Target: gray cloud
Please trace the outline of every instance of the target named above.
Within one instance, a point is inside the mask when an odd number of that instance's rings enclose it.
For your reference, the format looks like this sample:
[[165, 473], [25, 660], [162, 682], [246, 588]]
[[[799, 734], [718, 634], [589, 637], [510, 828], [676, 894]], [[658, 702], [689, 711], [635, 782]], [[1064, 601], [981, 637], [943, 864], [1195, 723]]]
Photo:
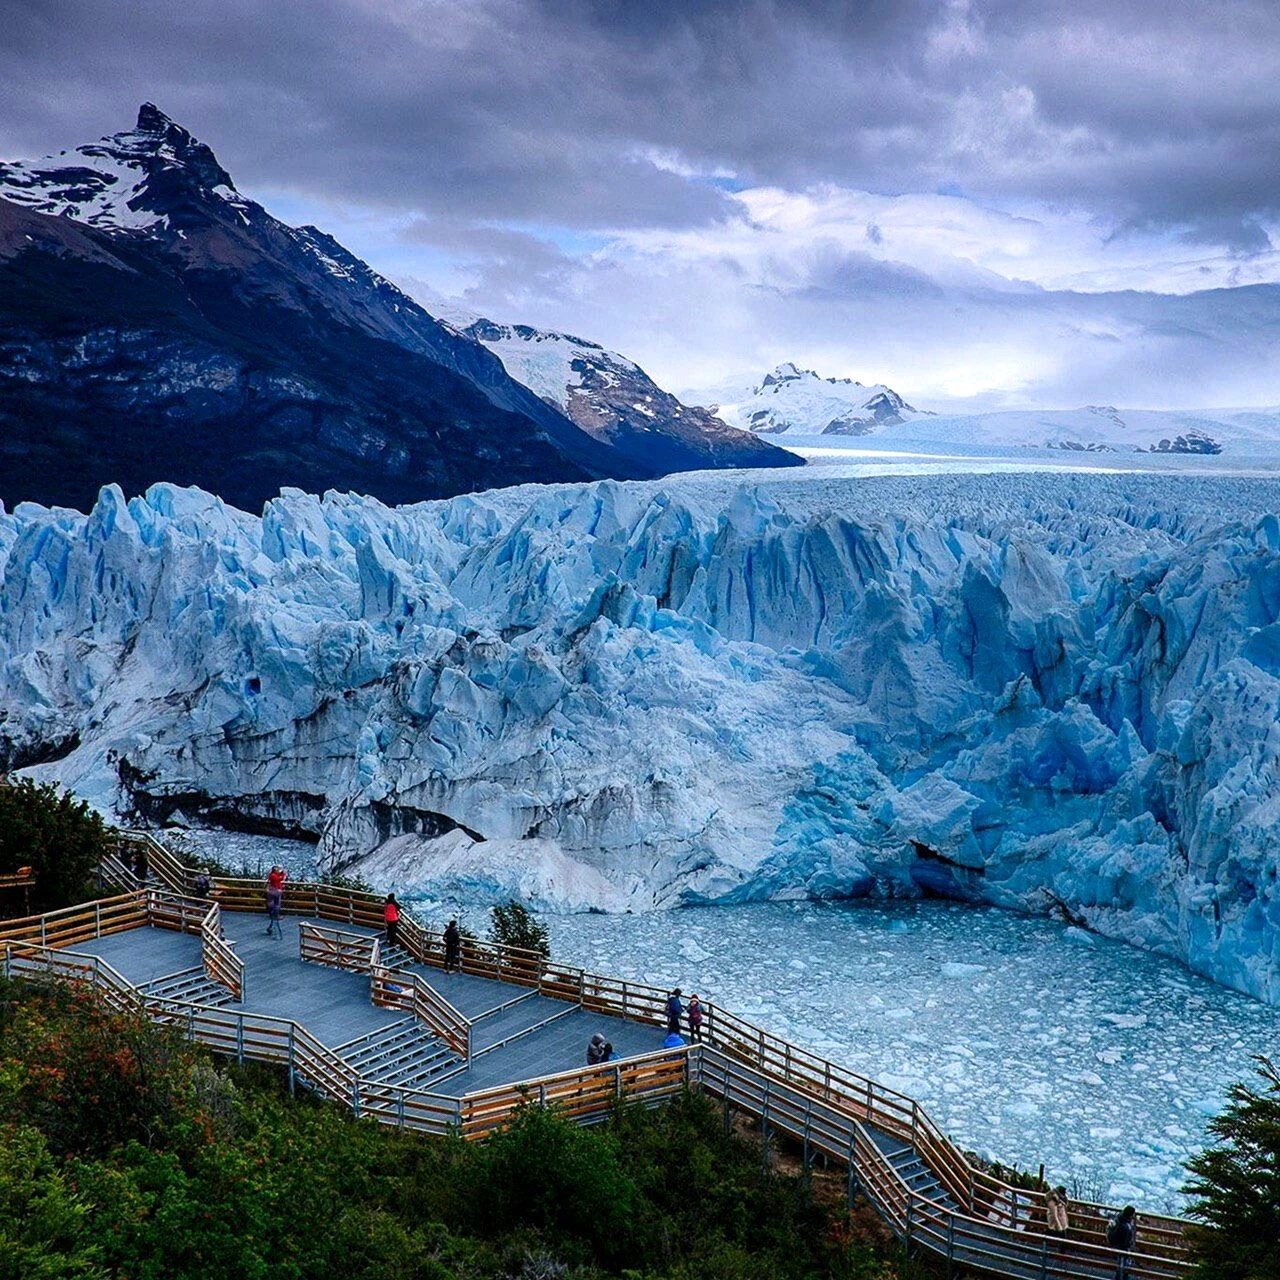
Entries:
[[[1271, 231], [1280, 218], [1280, 8], [1271, 0], [944, 0], [645, 0], [0, 0], [0, 157], [42, 154], [130, 125], [139, 102], [150, 98], [212, 145], [244, 191], [292, 201], [340, 233], [343, 205], [381, 211], [390, 270], [414, 274], [414, 249], [462, 265], [467, 303], [490, 314], [582, 332], [634, 355], [670, 381], [797, 358], [829, 372], [926, 388], [988, 387], [1022, 400], [1214, 403], [1276, 400], [1280, 290], [1200, 293], [1186, 299], [1122, 290], [1124, 265], [1174, 245], [1182, 284], [1201, 271], [1213, 283], [1238, 261], [1244, 281], [1273, 278]], [[1111, 239], [1104, 293], [1078, 294], [1020, 285], [1019, 231], [934, 227], [951, 276], [910, 245], [890, 208], [857, 219], [856, 242], [818, 231], [793, 244], [777, 226], [751, 227], [756, 247], [743, 248], [743, 207], [725, 187], [965, 196], [973, 206], [1072, 218]], [[989, 269], [966, 246], [965, 235], [1007, 237], [1010, 255]], [[684, 259], [643, 241], [651, 231], [700, 237], [701, 250]], [[615, 253], [585, 252], [607, 233], [622, 233]], [[1069, 243], [1054, 269], [1076, 284]]]
[[578, 0], [274, 0], [6, 0], [0, 140], [8, 153], [68, 145], [126, 120], [139, 99], [152, 98], [207, 139], [245, 182], [434, 213], [594, 227], [689, 224], [725, 216], [722, 193], [643, 160], [644, 147], [669, 149], [695, 165], [732, 169], [743, 181], [801, 188], [820, 181], [890, 192], [959, 188], [977, 196], [1079, 203], [1119, 226], [1168, 225], [1206, 236], [1226, 234], [1236, 248], [1262, 243], [1250, 226], [1280, 210], [1280, 11], [1271, 0], [1238, 0], [1230, 6], [1151, 0], [873, 0], [867, 3], [716, 3], [664, 0], [632, 5]]

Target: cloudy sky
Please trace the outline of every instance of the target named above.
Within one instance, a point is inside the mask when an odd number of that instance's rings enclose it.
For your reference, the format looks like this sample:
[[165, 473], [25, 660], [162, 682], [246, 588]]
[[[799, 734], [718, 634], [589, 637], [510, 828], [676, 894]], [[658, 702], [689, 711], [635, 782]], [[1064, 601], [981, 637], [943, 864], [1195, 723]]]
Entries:
[[50, 153], [130, 125], [139, 102], [150, 99], [212, 146], [241, 189], [290, 222], [315, 222], [421, 297], [454, 296], [479, 313], [578, 332], [632, 355], [671, 388], [705, 387], [791, 359], [831, 374], [888, 383], [923, 405], [1280, 405], [1280, 4], [1270, 0], [858, 0], [788, 4], [639, 0], [0, 0], [0, 157]]

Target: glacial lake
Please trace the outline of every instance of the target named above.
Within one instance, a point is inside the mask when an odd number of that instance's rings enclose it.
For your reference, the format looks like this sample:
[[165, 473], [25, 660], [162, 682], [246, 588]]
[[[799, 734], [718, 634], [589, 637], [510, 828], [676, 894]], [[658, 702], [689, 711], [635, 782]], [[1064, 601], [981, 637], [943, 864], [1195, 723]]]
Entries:
[[708, 996], [794, 1042], [916, 1098], [962, 1147], [1034, 1170], [1039, 1164], [1079, 1195], [1173, 1212], [1185, 1209], [1183, 1161], [1206, 1144], [1205, 1121], [1222, 1108], [1230, 1084], [1253, 1077], [1253, 1055], [1280, 1052], [1280, 1011], [1218, 986], [1169, 960], [1053, 922], [993, 909], [932, 900], [881, 904], [796, 903], [704, 908], [626, 916], [586, 915], [548, 918], [556, 958], [595, 970]]

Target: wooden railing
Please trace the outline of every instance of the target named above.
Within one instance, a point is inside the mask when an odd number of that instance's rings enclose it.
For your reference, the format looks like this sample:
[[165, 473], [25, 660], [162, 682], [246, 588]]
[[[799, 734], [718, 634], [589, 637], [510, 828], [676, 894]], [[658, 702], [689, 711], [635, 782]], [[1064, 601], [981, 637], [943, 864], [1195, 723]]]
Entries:
[[563, 1116], [580, 1121], [604, 1117], [622, 1099], [653, 1104], [680, 1094], [689, 1081], [689, 1049], [672, 1049], [470, 1093], [461, 1098], [460, 1125], [463, 1136], [470, 1139], [482, 1138], [507, 1124], [519, 1107], [532, 1103], [555, 1107]]
[[[983, 1218], [910, 1189], [868, 1130], [865, 1120], [839, 1102], [828, 1102], [807, 1084], [791, 1084], [707, 1044], [691, 1047], [691, 1068], [700, 1089], [760, 1121], [766, 1138], [780, 1132], [802, 1145], [805, 1164], [818, 1152], [847, 1166], [850, 1196], [859, 1187], [902, 1240], [946, 1259], [949, 1270], [957, 1266], [999, 1274], [1054, 1280], [1098, 1280], [1113, 1270], [1117, 1253], [1075, 1232], [1063, 1242], [1045, 1235], [1040, 1224], [1024, 1219], [1020, 1228]], [[1142, 1238], [1132, 1257], [1132, 1280], [1172, 1280], [1188, 1273], [1187, 1259], [1169, 1257], [1147, 1233], [1144, 1216]]]
[[146, 895], [136, 892], [86, 903], [37, 916], [29, 916], [0, 923], [0, 941], [24, 942], [56, 948], [67, 947], [92, 939], [141, 927], [147, 923]]
[[326, 1098], [352, 1109], [357, 1116], [365, 1116], [398, 1127], [442, 1134], [459, 1124], [460, 1104], [458, 1098], [369, 1081], [297, 1023], [287, 1019], [166, 998], [151, 1000], [131, 985], [103, 959], [6, 939], [0, 945], [5, 976], [95, 987], [104, 1000], [114, 1008], [145, 1015], [220, 1054], [244, 1061], [253, 1060], [280, 1066], [287, 1070], [291, 1089], [298, 1080]]
[[299, 923], [299, 947], [302, 960], [348, 971], [369, 974], [372, 969], [377, 942], [377, 937], [333, 928], [304, 920]]
[[[1043, 1193], [1014, 1187], [974, 1166], [914, 1100], [789, 1043], [715, 1005], [708, 1005], [704, 1031], [705, 1042], [754, 1066], [777, 1081], [803, 1089], [816, 1100], [836, 1106], [876, 1128], [911, 1144], [956, 1203], [978, 1217], [1000, 1212], [1016, 1196], [1025, 1222], [1046, 1223]], [[1179, 1219], [1143, 1213], [1144, 1248], [1153, 1255], [1178, 1260], [1186, 1257], [1185, 1224]], [[1107, 1224], [1114, 1209], [1077, 1200], [1072, 1207], [1071, 1234], [1074, 1239], [1104, 1247]]]
[[470, 1065], [472, 1058], [472, 1023], [448, 1001], [417, 975], [409, 971], [391, 969], [376, 963], [371, 972], [371, 993], [373, 1003], [381, 1007], [401, 1009], [410, 1013], [436, 1036], [445, 1042], [456, 1055]]
[[202, 928], [210, 904], [206, 901], [166, 890], [149, 888], [142, 891], [146, 901], [147, 922], [151, 927], [169, 930], [195, 936], [201, 936]]
[[245, 965], [243, 960], [224, 939], [221, 923], [221, 911], [218, 903], [210, 905], [202, 921], [200, 930], [202, 961], [205, 973], [210, 979], [226, 988], [237, 1001], [243, 1002], [245, 995]]
[[136, 876], [114, 853], [107, 853], [102, 858], [99, 865], [99, 873], [100, 889], [114, 889], [121, 893], [131, 892], [138, 887]]

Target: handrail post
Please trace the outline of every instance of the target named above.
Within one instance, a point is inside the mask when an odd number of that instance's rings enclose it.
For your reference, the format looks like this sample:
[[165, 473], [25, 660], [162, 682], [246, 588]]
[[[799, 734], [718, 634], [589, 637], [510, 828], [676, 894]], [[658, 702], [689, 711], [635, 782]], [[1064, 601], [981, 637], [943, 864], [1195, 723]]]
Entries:
[[948, 1212], [946, 1244], [947, 1278], [952, 1280], [954, 1260], [955, 1211]]
[[[295, 1024], [290, 1021], [288, 1040], [288, 1083], [290, 1095], [294, 1097], [296, 1089], [295, 1044]], [[243, 1024], [243, 1014], [240, 1020]]]
[[770, 1081], [766, 1078], [764, 1085], [761, 1122], [762, 1130], [761, 1144], [762, 1150], [762, 1172], [768, 1172], [769, 1132], [768, 1124], [769, 1116], [770, 1088]]
[[1040, 1265], [1040, 1280], [1046, 1280], [1048, 1264], [1048, 1237], [1042, 1237]]
[[239, 1065], [243, 1066], [244, 1062], [244, 1024], [243, 1013], [237, 1016], [237, 1061]]
[[100, 902], [95, 902], [95, 937], [100, 939], [102, 935], [101, 932], [101, 907]]
[[906, 1209], [905, 1238], [904, 1245], [909, 1254], [912, 1241], [913, 1217], [913, 1198], [910, 1192], [908, 1192]]

